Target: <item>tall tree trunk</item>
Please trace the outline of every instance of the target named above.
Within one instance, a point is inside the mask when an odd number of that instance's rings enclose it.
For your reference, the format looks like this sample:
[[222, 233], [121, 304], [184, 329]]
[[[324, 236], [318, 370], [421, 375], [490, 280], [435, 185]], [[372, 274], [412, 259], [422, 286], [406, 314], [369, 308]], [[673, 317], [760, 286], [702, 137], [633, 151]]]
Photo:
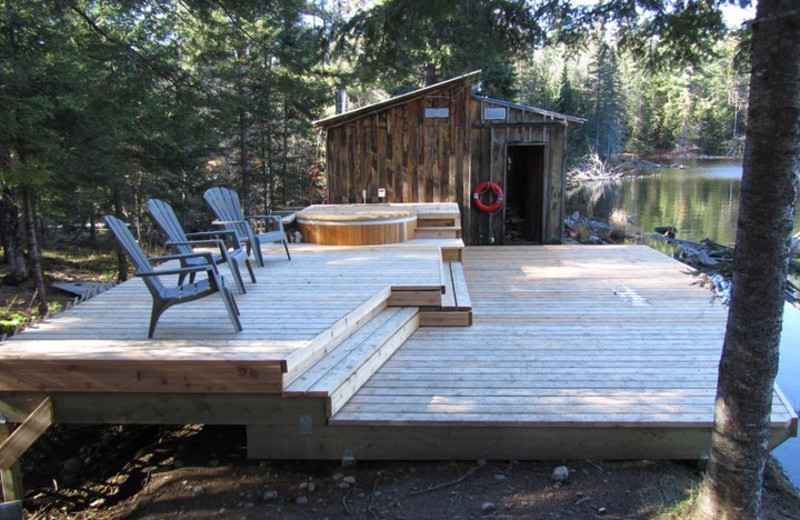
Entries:
[[797, 12], [797, 0], [759, 0], [753, 30], [751, 84], [740, 209], [736, 242], [732, 296], [719, 374], [714, 427], [709, 465], [694, 512], [694, 518], [719, 520], [738, 519], [754, 520], [761, 517], [761, 492], [768, 449], [770, 416], [774, 380], [777, 373], [790, 239], [796, 204], [800, 163], [800, 59], [800, 16]]
[[[115, 246], [117, 253], [118, 280], [121, 282], [128, 280], [128, 261], [125, 252], [115, 242]], [[114, 215], [121, 219], [124, 219], [123, 212], [123, 207], [122, 196], [119, 190], [115, 190], [113, 194]]]
[[27, 271], [25, 263], [20, 217], [20, 210], [17, 191], [9, 188], [3, 188], [0, 203], [0, 234], [2, 235], [3, 259], [6, 266], [10, 282], [20, 282], [27, 279]]
[[[267, 213], [272, 204], [271, 197], [269, 176], [270, 174], [268, 165], [269, 163], [271, 134], [270, 136], [271, 112], [271, 95], [272, 91], [270, 78], [266, 77], [261, 86], [260, 102], [262, 103], [262, 108], [259, 112], [259, 153], [261, 161], [260, 170], [263, 193], [263, 214]], [[264, 60], [264, 66], [267, 70], [269, 75], [271, 58], [268, 53]]]
[[289, 147], [288, 141], [289, 135], [289, 120], [291, 115], [288, 103], [288, 99], [284, 99], [283, 124], [283, 139], [282, 154], [281, 195], [281, 203], [285, 204], [288, 197], [287, 193], [288, 179]]
[[37, 306], [39, 311], [39, 315], [43, 317], [47, 315], [49, 309], [47, 292], [37, 238], [35, 203], [36, 203], [34, 189], [30, 186], [26, 186], [22, 188], [24, 221], [25, 227], [30, 271], [35, 283], [37, 294]]
[[[237, 66], [237, 92], [238, 100], [237, 104], [239, 161], [240, 180], [241, 192], [240, 197], [245, 214], [248, 214], [250, 208], [249, 199], [251, 188], [251, 182], [249, 170], [249, 163], [248, 128], [249, 124], [248, 119], [247, 108], [249, 101], [246, 94], [246, 87], [245, 83], [246, 79], [243, 65], [240, 62]], [[246, 54], [244, 48], [237, 49], [239, 60], [243, 60]]]

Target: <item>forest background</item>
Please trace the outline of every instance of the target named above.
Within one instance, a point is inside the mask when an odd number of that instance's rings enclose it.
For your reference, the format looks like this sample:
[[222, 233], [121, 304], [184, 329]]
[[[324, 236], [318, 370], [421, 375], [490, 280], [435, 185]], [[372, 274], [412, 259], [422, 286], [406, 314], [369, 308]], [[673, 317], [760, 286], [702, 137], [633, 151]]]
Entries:
[[[571, 136], [570, 155], [574, 160], [592, 151], [605, 158], [623, 152], [647, 156], [658, 154], [733, 155], [742, 153], [747, 97], [747, 29], [727, 30], [717, 10], [700, 11], [676, 21], [667, 19], [655, 36], [632, 41], [624, 19], [588, 22], [558, 12], [558, 3], [531, 4], [510, 0], [467, 0], [459, 2], [396, 1], [382, 4], [355, 0], [287, 0], [273, 3], [242, 0], [1, 0], [0, 5], [0, 231], [8, 282], [34, 277], [42, 295], [45, 291], [37, 251], [54, 230], [87, 229], [94, 241], [98, 219], [105, 213], [123, 215], [143, 235], [150, 225], [144, 217], [146, 199], [156, 197], [170, 201], [189, 229], [205, 228], [210, 220], [200, 195], [210, 186], [227, 185], [242, 193], [247, 207], [256, 213], [323, 200], [325, 192], [323, 141], [310, 121], [333, 113], [335, 91], [346, 87], [352, 108], [473, 70], [482, 69], [481, 93], [587, 118], [585, 126]], [[657, 45], [660, 36], [680, 44]]]

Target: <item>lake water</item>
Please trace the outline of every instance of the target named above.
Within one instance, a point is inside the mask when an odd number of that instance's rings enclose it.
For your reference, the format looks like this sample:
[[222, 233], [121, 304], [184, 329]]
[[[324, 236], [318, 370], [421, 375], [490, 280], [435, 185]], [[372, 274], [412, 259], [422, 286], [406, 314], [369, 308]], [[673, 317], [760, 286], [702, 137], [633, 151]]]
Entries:
[[[622, 208], [635, 217], [633, 227], [649, 233], [657, 226], [673, 226], [679, 230], [677, 238], [693, 241], [698, 241], [707, 237], [731, 247], [735, 239], [742, 168], [740, 162], [716, 160], [682, 161], [685, 168], [656, 170], [657, 175], [622, 181], [585, 184], [567, 194], [567, 213], [577, 212], [606, 221], [613, 209]], [[781, 345], [781, 355], [778, 383], [795, 409], [800, 408], [800, 310], [788, 304], [785, 308]], [[773, 452], [783, 465], [795, 485], [800, 487], [800, 439], [794, 438], [784, 443]], [[655, 242], [650, 245], [669, 255], [673, 247], [663, 242]], [[798, 211], [795, 229], [800, 228], [800, 211]]]

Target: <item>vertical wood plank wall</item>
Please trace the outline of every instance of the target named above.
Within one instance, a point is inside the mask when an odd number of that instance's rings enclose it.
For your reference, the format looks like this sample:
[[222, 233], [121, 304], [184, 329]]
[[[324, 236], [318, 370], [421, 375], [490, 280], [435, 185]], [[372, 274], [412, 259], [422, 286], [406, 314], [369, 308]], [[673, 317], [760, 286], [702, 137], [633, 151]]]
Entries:
[[[490, 180], [499, 184], [508, 192], [506, 180], [507, 150], [508, 145], [538, 145], [544, 147], [543, 181], [544, 206], [542, 210], [542, 235], [544, 243], [561, 243], [563, 238], [564, 192], [564, 175], [567, 126], [549, 123], [542, 114], [520, 108], [497, 104], [484, 100], [472, 99], [471, 119], [479, 125], [472, 125], [472, 176], [471, 189], [479, 183]], [[506, 205], [498, 213], [490, 217], [474, 208], [468, 207], [462, 209], [470, 214], [469, 228], [465, 227], [465, 236], [469, 234], [471, 244], [489, 244], [492, 235], [496, 244], [502, 244]], [[484, 121], [483, 116], [485, 108], [501, 108], [505, 106], [508, 118], [504, 121]], [[532, 123], [528, 127], [521, 123]]]
[[[353, 203], [362, 201], [362, 190], [367, 190], [369, 202], [377, 202], [377, 188], [386, 188], [386, 202], [463, 202], [463, 193], [459, 188], [467, 177], [465, 157], [469, 157], [469, 143], [465, 141], [469, 124], [467, 111], [470, 94], [469, 86], [458, 84], [424, 94], [400, 104], [383, 108], [328, 128], [327, 147], [329, 203]], [[424, 118], [425, 108], [449, 108], [449, 118]]]
[[[362, 189], [367, 191], [368, 202], [378, 202], [378, 188], [386, 188], [386, 202], [457, 202], [462, 212], [462, 235], [466, 244], [490, 244], [490, 236], [496, 244], [503, 244], [505, 208], [491, 217], [471, 206], [472, 189], [480, 182], [491, 180], [506, 188], [507, 146], [525, 144], [544, 146], [544, 200], [542, 237], [546, 243], [561, 243], [563, 234], [564, 190], [563, 177], [566, 137], [566, 126], [541, 123], [546, 119], [542, 114], [519, 107], [505, 106], [508, 118], [504, 121], [483, 121], [483, 108], [504, 106], [473, 98], [467, 84], [450, 84], [440, 89], [429, 91], [395, 105], [383, 106], [327, 127], [328, 199], [330, 203], [362, 203]], [[425, 108], [449, 108], [449, 118], [425, 118]]]

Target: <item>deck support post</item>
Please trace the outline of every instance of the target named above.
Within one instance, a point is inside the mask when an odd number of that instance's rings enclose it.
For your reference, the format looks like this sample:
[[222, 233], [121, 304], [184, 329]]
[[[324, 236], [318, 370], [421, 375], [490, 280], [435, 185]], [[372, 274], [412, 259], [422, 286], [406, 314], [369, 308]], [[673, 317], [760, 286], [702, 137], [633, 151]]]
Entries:
[[20, 456], [53, 424], [53, 411], [52, 402], [49, 397], [44, 397], [30, 413], [21, 420], [18, 410], [4, 405], [3, 410], [12, 412], [12, 421], [21, 423], [12, 434], [4, 416], [0, 425], [0, 477], [2, 481], [3, 499], [7, 502], [21, 500], [23, 495], [22, 476], [18, 461]]
[[[9, 502], [22, 500], [23, 496], [22, 473], [17, 461], [10, 468], [0, 470], [0, 479], [2, 482], [2, 494], [4, 502]], [[4, 421], [0, 425], [0, 445], [10, 436], [10, 428]]]

